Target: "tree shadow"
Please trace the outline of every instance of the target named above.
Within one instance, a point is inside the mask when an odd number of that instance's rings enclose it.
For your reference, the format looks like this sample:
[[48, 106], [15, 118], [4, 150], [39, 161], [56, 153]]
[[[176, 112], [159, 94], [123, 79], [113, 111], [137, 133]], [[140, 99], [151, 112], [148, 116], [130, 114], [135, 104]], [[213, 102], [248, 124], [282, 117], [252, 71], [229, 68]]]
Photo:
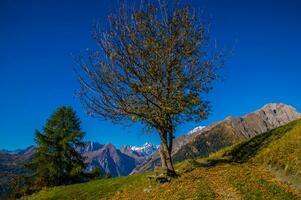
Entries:
[[207, 167], [211, 167], [215, 166], [219, 164], [230, 163], [242, 163], [246, 162], [258, 154], [261, 150], [265, 148], [272, 142], [279, 139], [289, 131], [294, 128], [294, 127], [298, 121], [293, 121], [287, 125], [274, 129], [260, 135], [258, 135], [246, 141], [240, 143], [234, 146], [229, 150], [224, 153], [221, 157], [212, 159], [208, 159], [200, 161], [200, 166]]

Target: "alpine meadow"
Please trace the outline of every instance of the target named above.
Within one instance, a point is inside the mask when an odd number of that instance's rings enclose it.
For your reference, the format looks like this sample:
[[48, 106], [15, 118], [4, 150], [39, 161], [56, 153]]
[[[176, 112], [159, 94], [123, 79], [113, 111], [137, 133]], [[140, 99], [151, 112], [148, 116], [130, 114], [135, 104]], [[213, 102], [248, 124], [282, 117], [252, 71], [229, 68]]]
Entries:
[[296, 200], [301, 199], [301, 126], [300, 81], [301, 65], [299, 48], [301, 44], [301, 2], [293, 0], [238, 1], [198, 0], [122, 0], [54, 1], [50, 0], [10, 1], [0, 1], [0, 26], [4, 28], [0, 33], [0, 111], [0, 199], [7, 200], [76, 200], [120, 199], [131, 200], [172, 200], [176, 199], [215, 200]]

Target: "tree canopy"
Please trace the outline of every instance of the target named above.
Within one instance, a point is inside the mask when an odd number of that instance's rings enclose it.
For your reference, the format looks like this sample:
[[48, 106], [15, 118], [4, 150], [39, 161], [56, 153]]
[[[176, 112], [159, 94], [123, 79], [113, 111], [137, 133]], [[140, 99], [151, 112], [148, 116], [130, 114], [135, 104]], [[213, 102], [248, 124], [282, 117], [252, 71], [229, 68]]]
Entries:
[[48, 120], [44, 128], [43, 132], [36, 131], [36, 136], [35, 138], [37, 146], [32, 162], [29, 166], [33, 174], [32, 178], [34, 187], [53, 186], [62, 185], [80, 181], [85, 165], [82, 156], [76, 151], [75, 147], [81, 145], [84, 134], [81, 130], [80, 121], [71, 107], [60, 107], [54, 112]]
[[167, 1], [147, 1], [137, 6], [129, 6], [123, 3], [117, 12], [108, 17], [108, 26], [103, 30], [97, 23], [93, 30], [93, 36], [100, 49], [96, 51], [88, 50], [86, 54], [77, 58], [81, 70], [76, 69], [79, 79], [81, 100], [86, 110], [90, 115], [115, 122], [132, 121], [138, 121], [158, 131], [161, 141], [161, 163], [167, 169], [167, 173], [174, 174], [171, 158], [172, 142], [177, 124], [186, 121], [195, 120], [199, 121], [204, 119], [209, 115], [210, 105], [203, 95], [212, 89], [212, 83], [217, 77], [217, 68], [222, 65], [222, 51], [212, 51], [209, 41], [209, 24], [202, 21], [202, 16], [188, 6], [183, 6], [179, 3], [171, 3]]

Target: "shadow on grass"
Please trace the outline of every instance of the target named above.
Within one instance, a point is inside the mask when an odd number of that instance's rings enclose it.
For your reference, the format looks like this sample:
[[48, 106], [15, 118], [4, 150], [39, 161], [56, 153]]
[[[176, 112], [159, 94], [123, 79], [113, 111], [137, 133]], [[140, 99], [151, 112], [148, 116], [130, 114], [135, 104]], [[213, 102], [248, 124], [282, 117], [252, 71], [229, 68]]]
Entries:
[[299, 119], [288, 124], [275, 129], [269, 131], [260, 135], [254, 137], [246, 141], [240, 143], [236, 145], [232, 148], [224, 153], [222, 157], [218, 158], [203, 160], [200, 161], [200, 166], [206, 167], [210, 167], [225, 163], [243, 163], [247, 161], [253, 157], [261, 150], [268, 146], [271, 142], [280, 139], [286, 133], [291, 130], [295, 127], [297, 123], [301, 123]]

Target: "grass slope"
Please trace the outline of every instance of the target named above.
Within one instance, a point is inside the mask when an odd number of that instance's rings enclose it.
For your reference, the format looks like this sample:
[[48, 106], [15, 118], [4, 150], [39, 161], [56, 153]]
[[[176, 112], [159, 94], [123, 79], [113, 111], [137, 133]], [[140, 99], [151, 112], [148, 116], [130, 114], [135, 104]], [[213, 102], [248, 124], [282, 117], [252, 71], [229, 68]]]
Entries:
[[191, 160], [187, 160], [175, 165], [180, 177], [165, 184], [159, 184], [146, 178], [150, 174], [139, 174], [125, 177], [97, 180], [86, 183], [45, 189], [38, 193], [23, 199], [30, 199], [28, 200], [41, 199], [122, 199], [278, 199], [280, 200], [301, 199], [301, 184], [300, 180], [301, 174], [301, 120], [297, 120], [287, 125], [273, 130], [222, 150], [211, 155], [207, 158], [202, 158]]

